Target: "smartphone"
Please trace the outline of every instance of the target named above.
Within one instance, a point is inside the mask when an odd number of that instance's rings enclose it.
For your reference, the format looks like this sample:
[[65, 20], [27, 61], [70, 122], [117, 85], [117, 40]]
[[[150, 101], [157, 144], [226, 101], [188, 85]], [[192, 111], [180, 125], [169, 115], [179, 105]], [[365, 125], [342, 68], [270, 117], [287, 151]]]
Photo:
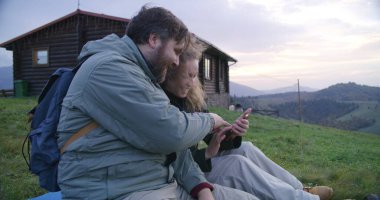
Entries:
[[[248, 119], [250, 115], [250, 113], [253, 111], [251, 110], [253, 109], [249, 108], [245, 111], [244, 112], [244, 113], [242, 117], [244, 119]], [[225, 134], [227, 139], [232, 133], [232, 131], [227, 131]]]
[[[243, 119], [248, 119], [249, 115], [251, 114], [252, 110], [253, 109], [249, 108], [248, 109], [244, 111]], [[225, 134], [227, 139], [229, 137], [232, 135], [232, 131], [227, 131]], [[248, 111], [249, 109], [249, 113]]]
[[251, 113], [246, 113], [243, 115], [243, 119], [248, 119], [250, 114]]
[[248, 119], [252, 111], [252, 108], [248, 108], [248, 109], [244, 111], [243, 119]]

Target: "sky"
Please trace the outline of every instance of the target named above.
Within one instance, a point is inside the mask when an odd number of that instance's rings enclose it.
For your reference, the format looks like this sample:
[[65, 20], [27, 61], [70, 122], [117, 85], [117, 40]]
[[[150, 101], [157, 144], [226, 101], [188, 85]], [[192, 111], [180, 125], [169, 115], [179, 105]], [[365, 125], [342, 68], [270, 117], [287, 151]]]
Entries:
[[[338, 83], [354, 82], [358, 84], [380, 87], [380, 0], [181, 0], [159, 0], [155, 1], [133, 0], [79, 0], [79, 8], [82, 10], [126, 18], [132, 18], [144, 4], [149, 3], [150, 6], [159, 6], [167, 8], [185, 23], [191, 31], [210, 42], [239, 61], [235, 64], [230, 66], [230, 80], [237, 83], [261, 90], [267, 90], [296, 84], [298, 79], [301, 86], [322, 89]], [[0, 0], [0, 44], [75, 11], [78, 7], [78, 0]], [[0, 47], [0, 66], [12, 66], [12, 53]]]

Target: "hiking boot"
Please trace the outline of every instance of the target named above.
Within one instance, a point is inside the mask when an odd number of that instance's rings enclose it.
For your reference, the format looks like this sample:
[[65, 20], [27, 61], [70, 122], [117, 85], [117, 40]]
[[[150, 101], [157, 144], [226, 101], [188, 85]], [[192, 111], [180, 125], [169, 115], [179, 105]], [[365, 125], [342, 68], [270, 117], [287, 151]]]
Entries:
[[305, 187], [304, 190], [305, 191], [315, 195], [318, 195], [320, 198], [320, 200], [330, 200], [333, 194], [333, 189], [329, 187], [325, 186], [316, 186], [314, 187]]

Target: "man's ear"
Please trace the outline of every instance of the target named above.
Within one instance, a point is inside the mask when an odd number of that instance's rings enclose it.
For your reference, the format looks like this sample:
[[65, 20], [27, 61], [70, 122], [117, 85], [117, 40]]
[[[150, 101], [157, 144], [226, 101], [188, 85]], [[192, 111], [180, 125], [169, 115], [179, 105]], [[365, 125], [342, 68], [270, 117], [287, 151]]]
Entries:
[[148, 43], [151, 48], [154, 49], [161, 44], [161, 41], [158, 35], [154, 33], [151, 33], [149, 36]]

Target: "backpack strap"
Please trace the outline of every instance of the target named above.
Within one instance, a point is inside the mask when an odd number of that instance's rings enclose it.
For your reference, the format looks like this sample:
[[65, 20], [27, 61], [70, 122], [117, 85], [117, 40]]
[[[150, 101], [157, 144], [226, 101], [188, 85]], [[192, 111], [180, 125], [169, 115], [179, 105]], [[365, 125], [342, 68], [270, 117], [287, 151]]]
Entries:
[[99, 125], [95, 122], [94, 121], [90, 123], [83, 127], [77, 132], [70, 137], [66, 142], [62, 148], [60, 149], [60, 153], [63, 154], [68, 146], [73, 142], [79, 138], [85, 135], [95, 128], [99, 127]]

